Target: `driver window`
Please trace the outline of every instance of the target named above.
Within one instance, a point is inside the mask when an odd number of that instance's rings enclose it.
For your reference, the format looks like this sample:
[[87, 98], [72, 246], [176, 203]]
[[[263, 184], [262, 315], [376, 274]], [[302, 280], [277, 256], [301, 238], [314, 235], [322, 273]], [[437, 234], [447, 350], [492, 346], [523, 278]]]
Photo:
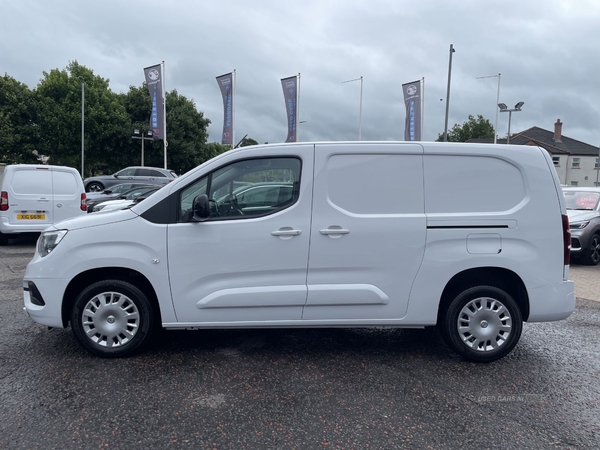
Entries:
[[299, 158], [283, 157], [276, 158], [264, 158], [238, 161], [218, 169], [181, 191], [181, 217], [187, 217], [193, 208], [193, 199], [198, 195], [206, 193], [209, 199], [211, 216], [209, 220], [223, 220], [261, 216], [267, 215], [280, 210], [295, 203], [299, 196], [299, 186], [301, 167]]

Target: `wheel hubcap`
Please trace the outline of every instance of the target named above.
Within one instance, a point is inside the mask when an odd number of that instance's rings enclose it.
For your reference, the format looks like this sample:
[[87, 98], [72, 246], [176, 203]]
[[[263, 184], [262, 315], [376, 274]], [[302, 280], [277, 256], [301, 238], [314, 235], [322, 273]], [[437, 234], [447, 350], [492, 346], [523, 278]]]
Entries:
[[501, 302], [496, 299], [486, 297], [482, 297], [470, 301], [461, 309], [457, 322], [457, 328], [459, 335], [464, 343], [472, 349], [483, 352], [495, 350], [504, 344], [507, 340], [512, 330], [512, 319], [508, 310]]
[[89, 339], [97, 345], [104, 348], [111, 348], [123, 346], [132, 340], [139, 330], [140, 320], [139, 312], [134, 302], [125, 295], [117, 292], [105, 292], [95, 296], [89, 300], [84, 309], [82, 314], [81, 321], [84, 331]]

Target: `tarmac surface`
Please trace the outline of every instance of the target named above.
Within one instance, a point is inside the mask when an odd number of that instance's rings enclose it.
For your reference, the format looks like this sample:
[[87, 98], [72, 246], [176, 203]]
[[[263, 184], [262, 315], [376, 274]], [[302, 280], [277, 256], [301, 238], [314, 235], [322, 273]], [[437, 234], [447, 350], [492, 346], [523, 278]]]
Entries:
[[569, 278], [575, 282], [575, 294], [577, 298], [598, 301], [600, 301], [600, 265], [596, 266], [591, 266], [579, 265], [574, 261], [570, 268]]
[[22, 311], [22, 276], [34, 249], [34, 241], [17, 241], [0, 249], [0, 449], [155, 449], [340, 449], [418, 449], [600, 449], [600, 308], [598, 284], [600, 267], [571, 266], [571, 279], [576, 280], [577, 308], [567, 320], [548, 323], [525, 324], [521, 341], [510, 355], [492, 364], [466, 363], [447, 348], [435, 329], [415, 330], [217, 330], [162, 332], [148, 349], [133, 357], [109, 360], [88, 355], [76, 342], [69, 330], [48, 329], [31, 321]]

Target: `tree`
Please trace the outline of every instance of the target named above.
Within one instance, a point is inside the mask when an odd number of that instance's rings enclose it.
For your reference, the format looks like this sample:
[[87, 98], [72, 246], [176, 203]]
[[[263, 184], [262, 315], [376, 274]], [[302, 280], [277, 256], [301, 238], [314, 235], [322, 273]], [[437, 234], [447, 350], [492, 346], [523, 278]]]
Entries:
[[[461, 125], [455, 124], [451, 130], [447, 133], [447, 141], [452, 142], [465, 142], [470, 139], [487, 138], [494, 138], [495, 131], [493, 125], [481, 115], [478, 115], [476, 119], [472, 115], [468, 115], [468, 120]], [[440, 142], [443, 141], [443, 133], [438, 135], [436, 141]]]
[[[84, 138], [85, 177], [99, 172], [112, 173], [124, 167], [141, 164], [140, 140], [131, 139], [134, 128], [147, 131], [151, 112], [151, 100], [145, 83], [140, 86], [131, 86], [126, 94], [114, 94], [109, 87], [109, 80], [94, 74], [92, 70], [72, 61], [62, 70], [56, 69], [46, 72], [34, 90], [6, 75], [0, 79], [0, 161], [9, 163], [36, 162], [37, 156], [32, 152], [50, 157], [49, 163], [81, 168], [81, 86], [83, 81], [85, 89]], [[194, 102], [174, 91], [166, 92], [167, 166], [181, 174], [230, 148], [216, 143], [207, 144], [209, 119], [196, 109]], [[163, 140], [145, 141], [144, 164], [160, 167], [164, 165]]]
[[109, 80], [96, 75], [89, 69], [73, 61], [63, 70], [53, 69], [48, 73], [43, 71], [44, 77], [37, 86], [36, 95], [38, 110], [38, 122], [40, 139], [38, 149], [40, 153], [50, 156], [50, 163], [78, 167], [81, 163], [81, 82], [85, 83], [85, 162], [86, 174], [94, 172], [99, 168], [109, 167], [114, 170], [122, 168], [113, 163], [122, 160], [132, 160], [128, 143], [131, 135], [130, 120], [123, 106], [119, 103], [118, 98], [109, 88]]
[[245, 137], [239, 146], [242, 147], [256, 145], [258, 145], [258, 142], [255, 140], [254, 139]]
[[36, 111], [33, 92], [24, 84], [5, 74], [0, 80], [0, 161], [8, 163], [36, 163], [36, 156], [32, 153], [36, 146]]

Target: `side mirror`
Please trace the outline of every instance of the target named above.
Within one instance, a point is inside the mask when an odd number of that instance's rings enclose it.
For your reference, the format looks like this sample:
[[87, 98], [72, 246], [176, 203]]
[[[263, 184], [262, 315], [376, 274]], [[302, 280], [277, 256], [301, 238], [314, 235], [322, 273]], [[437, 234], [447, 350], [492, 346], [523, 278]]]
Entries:
[[202, 222], [207, 220], [210, 216], [210, 206], [208, 197], [205, 193], [194, 198], [193, 205], [193, 217], [194, 221]]

